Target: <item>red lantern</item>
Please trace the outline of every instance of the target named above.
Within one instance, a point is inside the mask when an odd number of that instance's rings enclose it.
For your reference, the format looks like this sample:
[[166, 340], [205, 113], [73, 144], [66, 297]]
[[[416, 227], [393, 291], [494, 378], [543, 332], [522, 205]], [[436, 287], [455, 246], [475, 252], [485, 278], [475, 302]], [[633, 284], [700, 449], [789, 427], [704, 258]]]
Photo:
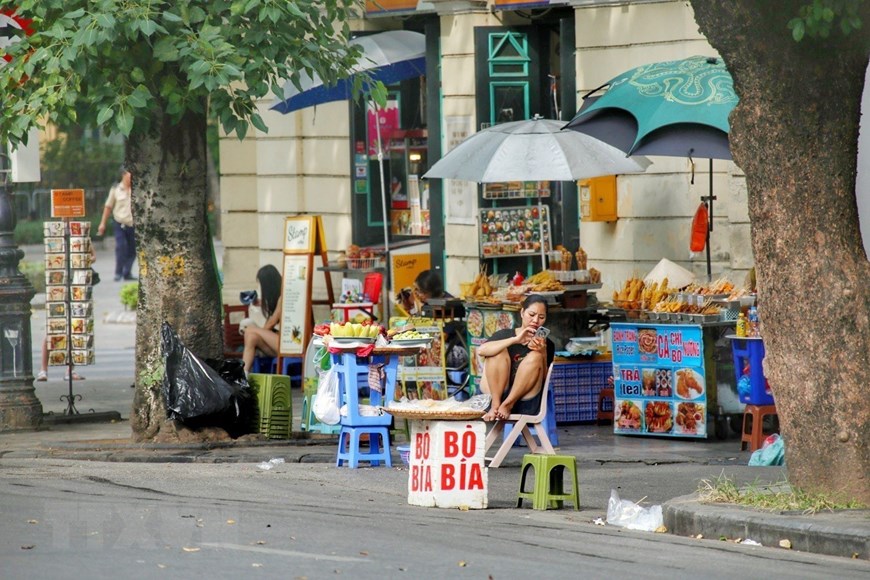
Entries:
[[708, 232], [709, 220], [709, 216], [707, 207], [705, 203], [701, 203], [698, 208], [693, 219], [690, 246], [690, 252], [699, 252], [705, 249]]

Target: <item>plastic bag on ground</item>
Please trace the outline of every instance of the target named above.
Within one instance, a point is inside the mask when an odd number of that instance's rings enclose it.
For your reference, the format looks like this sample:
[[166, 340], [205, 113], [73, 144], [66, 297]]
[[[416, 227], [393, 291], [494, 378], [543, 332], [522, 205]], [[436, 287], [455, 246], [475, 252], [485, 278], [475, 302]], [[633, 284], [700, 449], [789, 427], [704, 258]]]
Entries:
[[766, 438], [761, 448], [752, 453], [748, 465], [751, 466], [779, 466], [784, 464], [784, 442], [779, 434], [772, 434]]
[[661, 505], [655, 505], [648, 508], [644, 508], [633, 502], [626, 500], [621, 500], [616, 490], [612, 490], [608, 505], [606, 522], [609, 524], [634, 530], [654, 531], [663, 525], [663, 517]]
[[245, 409], [251, 407], [252, 395], [245, 379], [243, 370], [231, 361], [218, 361], [226, 378], [217, 370], [194, 355], [182, 342], [168, 323], [164, 322], [161, 329], [163, 356], [165, 369], [162, 388], [168, 417], [180, 421], [193, 428], [212, 426], [222, 427], [232, 434], [239, 431], [248, 432]]
[[316, 418], [322, 423], [329, 425], [334, 425], [340, 422], [339, 405], [339, 380], [338, 373], [333, 367], [329, 370], [321, 374], [315, 400], [312, 409]]

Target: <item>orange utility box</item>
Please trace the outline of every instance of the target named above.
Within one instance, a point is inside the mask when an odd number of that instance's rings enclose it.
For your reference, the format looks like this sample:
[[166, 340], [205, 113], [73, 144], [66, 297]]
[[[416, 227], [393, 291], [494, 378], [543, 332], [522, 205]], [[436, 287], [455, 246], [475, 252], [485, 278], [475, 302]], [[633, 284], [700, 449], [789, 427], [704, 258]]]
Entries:
[[579, 181], [580, 213], [581, 221], [591, 222], [596, 221], [617, 221], [617, 212], [616, 175], [593, 178]]

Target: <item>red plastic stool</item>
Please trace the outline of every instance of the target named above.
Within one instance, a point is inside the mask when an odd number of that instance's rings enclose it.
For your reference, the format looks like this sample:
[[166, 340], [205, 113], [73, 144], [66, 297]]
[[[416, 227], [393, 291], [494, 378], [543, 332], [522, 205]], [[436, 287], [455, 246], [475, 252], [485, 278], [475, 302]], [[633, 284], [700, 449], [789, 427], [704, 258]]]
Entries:
[[[745, 449], [745, 444], [749, 443], [750, 451], [753, 452], [762, 447], [763, 441], [766, 436], [763, 431], [763, 420], [765, 416], [777, 414], [775, 405], [757, 405], [747, 404], [745, 408], [743, 422], [741, 444], [741, 451]], [[747, 419], [751, 420], [751, 431], [747, 433]]]
[[[613, 408], [615, 404], [614, 388], [604, 387], [599, 393], [597, 407], [597, 423], [601, 423], [603, 421], [608, 421], [612, 423], [614, 416]], [[608, 398], [611, 403], [609, 411], [605, 410], [604, 403]]]

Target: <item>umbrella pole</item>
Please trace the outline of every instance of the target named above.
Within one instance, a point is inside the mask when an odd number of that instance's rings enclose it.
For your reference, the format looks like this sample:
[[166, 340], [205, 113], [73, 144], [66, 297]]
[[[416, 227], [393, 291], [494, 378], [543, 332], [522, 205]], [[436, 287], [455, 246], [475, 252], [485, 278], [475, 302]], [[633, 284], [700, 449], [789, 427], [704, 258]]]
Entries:
[[713, 227], [713, 203], [715, 198], [713, 194], [713, 159], [709, 158], [709, 194], [707, 200], [708, 209], [709, 216], [705, 247], [706, 249], [706, 261], [708, 282], [712, 282], [710, 238]]
[[539, 232], [541, 253], [542, 265], [542, 271], [547, 269], [546, 258], [546, 253], [544, 233], [543, 226], [543, 212], [540, 194], [538, 197], [538, 212]]
[[383, 152], [377, 103], [374, 103], [377, 149], [377, 153], [379, 168], [384, 236], [385, 260], [386, 297], [384, 301], [386, 314], [384, 322], [385, 326], [389, 326], [390, 313], [391, 265], [389, 242], [389, 223], [387, 209], [387, 194], [384, 171]]

